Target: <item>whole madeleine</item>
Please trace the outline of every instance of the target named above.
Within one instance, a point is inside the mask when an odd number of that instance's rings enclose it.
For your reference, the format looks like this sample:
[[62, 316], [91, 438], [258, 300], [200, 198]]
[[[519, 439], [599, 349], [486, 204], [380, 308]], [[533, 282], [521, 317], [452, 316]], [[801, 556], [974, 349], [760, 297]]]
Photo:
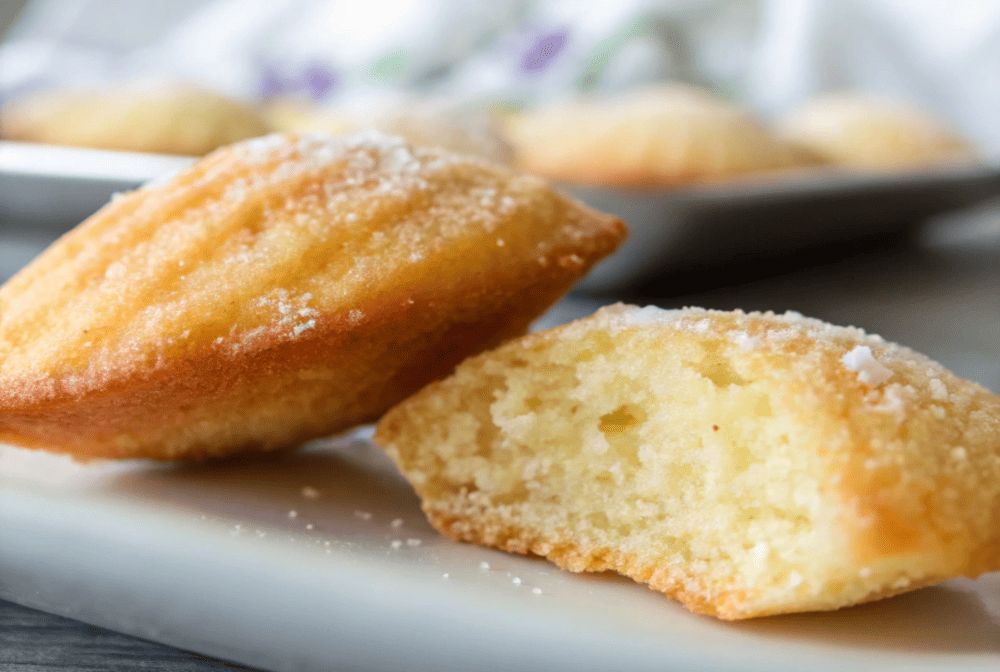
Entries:
[[544, 180], [440, 149], [413, 147], [400, 138], [365, 133], [346, 137], [273, 135], [221, 149], [175, 177], [114, 199], [0, 288], [0, 440], [79, 456], [198, 459], [243, 451], [277, 449], [376, 419], [389, 407], [450, 370], [464, 358], [519, 334], [598, 260], [613, 251], [625, 235], [624, 225], [552, 190]]
[[201, 156], [224, 145], [269, 133], [273, 128], [258, 112], [247, 106], [216, 93], [181, 84], [156, 82], [134, 82], [130, 84], [83, 89], [39, 91], [0, 108], [0, 136], [12, 140], [110, 150]]
[[820, 164], [818, 158], [778, 137], [746, 110], [716, 98], [696, 87], [674, 83], [664, 83], [608, 98], [582, 97], [529, 110], [511, 117], [506, 124], [520, 167], [555, 180], [595, 186], [636, 187], [658, 187], [730, 180], [741, 176], [762, 175]]
[[972, 165], [980, 161], [976, 149], [943, 121], [926, 111], [903, 100], [848, 92], [822, 94], [806, 101], [780, 121], [780, 130], [788, 140], [834, 165], [861, 170], [891, 170], [922, 169], [952, 165]]

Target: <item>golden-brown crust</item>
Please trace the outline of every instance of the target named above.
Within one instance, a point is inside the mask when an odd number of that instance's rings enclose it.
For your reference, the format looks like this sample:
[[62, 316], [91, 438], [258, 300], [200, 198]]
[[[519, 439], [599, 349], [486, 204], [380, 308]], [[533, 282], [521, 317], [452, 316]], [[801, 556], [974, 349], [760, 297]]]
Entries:
[[62, 239], [0, 289], [0, 437], [9, 442], [93, 457], [208, 458], [248, 449], [271, 450], [377, 418], [385, 409], [449, 370], [464, 357], [519, 334], [597, 260], [614, 249], [625, 234], [622, 223], [557, 194], [540, 180], [441, 150], [411, 148], [400, 139], [374, 135], [338, 139], [275, 136], [221, 150], [168, 182], [121, 197]]
[[[835, 327], [797, 315], [725, 313], [695, 309], [671, 312], [614, 305], [576, 323], [521, 338], [464, 362], [450, 378], [433, 383], [383, 416], [375, 435], [413, 483], [434, 526], [449, 537], [542, 556], [571, 571], [617, 571], [681, 601], [691, 610], [731, 619], [807, 610], [828, 610], [893, 595], [961, 575], [974, 577], [1000, 568], [1000, 398], [910, 350], [852, 328]], [[541, 422], [529, 411], [550, 402], [554, 394], [577, 405], [559, 407], [568, 425], [592, 422], [604, 412], [586, 408], [607, 394], [593, 382], [598, 369], [579, 369], [599, 352], [612, 371], [628, 372], [619, 387], [650, 361], [631, 354], [648, 348], [652, 356], [695, 362], [708, 351], [731, 367], [718, 385], [768, 392], [766, 418], [776, 418], [794, 450], [767, 464], [798, 460], [801, 464], [787, 476], [762, 470], [758, 490], [780, 489], [775, 500], [739, 489], [753, 510], [763, 510], [793, 491], [795, 500], [814, 502], [811, 509], [793, 508], [788, 514], [809, 519], [809, 542], [804, 546], [786, 536], [755, 532], [744, 542], [738, 526], [720, 539], [732, 553], [760, 545], [762, 556], [736, 562], [737, 572], [716, 557], [657, 550], [657, 537], [608, 542], [584, 522], [591, 508], [573, 508], [566, 519], [548, 503], [567, 499], [576, 507], [584, 500], [569, 493], [582, 493], [613, 508], [617, 501], [636, 496], [632, 485], [664, 471], [654, 442], [636, 449], [649, 460], [612, 489], [577, 481], [549, 487], [541, 461], [560, 459], [560, 478], [577, 458], [599, 459], [587, 446], [574, 444], [557, 453], [549, 444], [530, 444], [529, 463], [514, 457], [528, 439], [555, 442], [559, 438], [543, 431], [527, 433]], [[660, 510], [660, 515], [686, 517], [718, 503], [687, 500], [689, 509]], [[665, 404], [663, 416], [676, 425], [696, 407]], [[655, 375], [674, 381], [679, 370], [667, 367]], [[683, 450], [697, 450], [705, 440], [694, 435]], [[645, 436], [667, 441], [661, 424]], [[641, 522], [617, 516], [607, 527]], [[545, 372], [560, 367], [574, 372], [559, 378]], [[720, 487], [727, 492], [738, 482], [723, 480]], [[647, 399], [644, 412], [652, 417], [654, 405]], [[778, 563], [770, 575], [765, 556]], [[634, 394], [653, 394], [653, 383]], [[709, 436], [721, 428], [706, 421]], [[469, 400], [480, 395], [486, 399], [474, 406]], [[529, 492], [548, 493], [533, 501]], [[674, 493], [659, 489], [664, 500]]]
[[[583, 549], [570, 537], [558, 541], [537, 539], [530, 530], [489, 522], [487, 517], [471, 520], [466, 516], [440, 511], [425, 503], [424, 511], [433, 527], [443, 535], [455, 541], [473, 543], [523, 555], [535, 555], [549, 560], [561, 569], [577, 573], [613, 571], [640, 583], [679, 602], [692, 612], [728, 620], [753, 618], [804, 610], [790, 605], [776, 605], [767, 610], [747, 608], [759, 591], [745, 586], [734, 586], [720, 590], [709, 586], [695, 573], [653, 563], [615, 549]], [[886, 586], [851, 601], [851, 605], [868, 603], [939, 583], [952, 578], [953, 573], [928, 576], [896, 586]], [[847, 605], [833, 598], [823, 607], [811, 605], [808, 610], [837, 610]]]
[[614, 549], [583, 549], [571, 537], [563, 540], [537, 539], [529, 530], [487, 521], [489, 517], [470, 521], [467, 517], [440, 511], [425, 503], [423, 508], [432, 526], [443, 535], [456, 541], [473, 543], [523, 555], [537, 555], [550, 561], [560, 568], [574, 573], [613, 571], [639, 582], [647, 584], [650, 588], [677, 600], [693, 612], [730, 619], [739, 618], [739, 611], [725, 606], [730, 602], [742, 602], [746, 591], [709, 597], [710, 591], [703, 585], [698, 585], [695, 577], [671, 572], [669, 568], [638, 562], [635, 557]]

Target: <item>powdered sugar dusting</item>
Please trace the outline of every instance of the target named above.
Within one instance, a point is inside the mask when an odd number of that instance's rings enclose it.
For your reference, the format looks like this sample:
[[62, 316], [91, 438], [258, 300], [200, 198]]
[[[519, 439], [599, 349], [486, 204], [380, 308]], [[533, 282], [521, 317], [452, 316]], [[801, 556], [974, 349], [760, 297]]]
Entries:
[[895, 383], [891, 383], [882, 388], [871, 390], [865, 397], [865, 401], [873, 410], [893, 416], [900, 423], [905, 421], [908, 406], [916, 401], [916, 391], [912, 386]]
[[849, 370], [857, 373], [857, 380], [863, 384], [873, 386], [880, 386], [889, 380], [893, 376], [893, 371], [876, 360], [869, 346], [857, 345], [840, 359], [843, 365]]
[[[870, 354], [873, 346], [894, 358], [902, 357], [928, 368], [928, 376], [936, 366], [919, 355], [894, 344], [888, 344], [880, 337], [853, 326], [836, 326], [791, 310], [781, 314], [770, 312], [718, 311], [695, 307], [676, 309], [665, 309], [654, 306], [639, 307], [621, 304], [603, 307], [596, 315], [603, 327], [608, 329], [662, 327], [693, 334], [700, 338], [724, 338], [744, 351], [759, 350], [812, 341], [821, 344], [853, 347], [855, 343], [865, 348], [846, 358], [843, 364], [858, 372], [865, 383], [872, 385], [882, 384], [884, 375], [893, 373]], [[859, 354], [867, 351], [871, 357], [859, 358]]]
[[[555, 199], [543, 183], [438, 147], [414, 146], [404, 139], [372, 130], [342, 136], [273, 134], [225, 147], [162, 184], [148, 186], [136, 198], [143, 203], [142, 226], [162, 215], [170, 219], [131, 251], [100, 269], [100, 292], [140, 293], [139, 288], [155, 288], [156, 301], [139, 303], [128, 317], [128, 332], [121, 345], [137, 361], [156, 356], [165, 348], [188, 349], [205, 337], [220, 355], [232, 357], [283, 341], [316, 341], [328, 333], [372, 319], [366, 302], [359, 302], [354, 289], [392, 279], [397, 259], [422, 264], [439, 257], [445, 241], [493, 230], [508, 246], [517, 241], [505, 232], [522, 224], [509, 219], [535, 203]], [[176, 337], [188, 324], [199, 324], [199, 329]], [[80, 314], [83, 327], [98, 318]], [[302, 293], [307, 286], [319, 296]]]
[[929, 382], [929, 386], [932, 398], [937, 401], [947, 401], [949, 397], [947, 386], [938, 378], [931, 378]]
[[293, 337], [297, 337], [303, 332], [307, 330], [315, 328], [315, 320], [311, 319], [303, 323], [300, 323], [294, 326], [292, 332]]
[[752, 350], [761, 347], [761, 339], [751, 335], [744, 331], [739, 331], [731, 334], [730, 337], [736, 345], [745, 350]]
[[[235, 158], [250, 165], [275, 164], [269, 172], [253, 171], [248, 178], [236, 180], [228, 189], [227, 200], [240, 200], [263, 184], [280, 182], [304, 174], [319, 172], [334, 165], [343, 171], [338, 184], [342, 187], [368, 186], [373, 194], [381, 196], [405, 196], [413, 192], [428, 189], [427, 174], [442, 170], [455, 162], [471, 160], [438, 149], [414, 148], [404, 138], [370, 130], [339, 136], [308, 134], [297, 136], [273, 134], [234, 145]], [[357, 221], [358, 213], [350, 212], [344, 215], [348, 221]]]
[[620, 317], [621, 321], [630, 326], [648, 326], [669, 324], [681, 316], [682, 311], [678, 310], [669, 310], [650, 305], [623, 313]]
[[[257, 306], [276, 313], [273, 325], [289, 339], [295, 339], [305, 332], [316, 328], [317, 323], [314, 317], [319, 315], [318, 311], [308, 305], [313, 298], [311, 293], [295, 294], [283, 288], [276, 288], [266, 296], [257, 297], [256, 302]], [[246, 344], [257, 338], [265, 336], [268, 331], [265, 327], [259, 326], [243, 334], [242, 339]]]

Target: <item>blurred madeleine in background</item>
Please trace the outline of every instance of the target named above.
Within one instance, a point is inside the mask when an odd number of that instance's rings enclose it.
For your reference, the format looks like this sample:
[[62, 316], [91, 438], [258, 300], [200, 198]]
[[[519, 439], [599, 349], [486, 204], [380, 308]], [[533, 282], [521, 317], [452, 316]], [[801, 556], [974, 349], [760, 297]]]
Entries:
[[257, 111], [220, 95], [194, 87], [150, 82], [134, 82], [127, 85], [103, 85], [81, 90], [44, 90], [8, 104], [0, 114], [0, 132], [6, 139], [105, 149], [199, 156], [225, 145], [268, 133], [272, 129]]
[[908, 102], [971, 140], [987, 160], [1000, 152], [1000, 3], [887, 0], [625, 0], [614, 3], [578, 0], [504, 0], [472, 4], [457, 0], [391, 0], [369, 3], [311, 0], [176, 0], [160, 3], [137, 3], [124, 0], [29, 0], [0, 45], [0, 91], [6, 107], [40, 89], [80, 89], [152, 77], [192, 85], [268, 111], [302, 111], [406, 107], [413, 97], [456, 100], [455, 106], [503, 115], [584, 95], [611, 96], [655, 82], [678, 81], [701, 86], [727, 100], [754, 110], [764, 119], [779, 118], [806, 99], [828, 90], [861, 90]]
[[977, 161], [977, 155], [970, 145], [948, 128], [946, 124], [912, 105], [896, 99], [845, 93], [828, 93], [808, 99], [781, 120], [779, 127], [783, 136], [832, 164], [861, 168], [894, 170], [900, 168], [970, 163]]

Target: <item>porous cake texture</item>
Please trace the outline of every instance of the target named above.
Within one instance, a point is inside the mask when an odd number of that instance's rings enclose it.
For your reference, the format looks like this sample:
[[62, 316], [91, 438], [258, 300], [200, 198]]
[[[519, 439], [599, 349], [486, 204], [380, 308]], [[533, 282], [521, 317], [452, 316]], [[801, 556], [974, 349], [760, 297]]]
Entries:
[[449, 378], [433, 383], [389, 412], [379, 423], [376, 436], [417, 490], [430, 521], [446, 536], [516, 552], [538, 554], [571, 571], [615, 570], [677, 599], [692, 610], [728, 619], [810, 610], [829, 610], [910, 590], [959, 575], [974, 576], [1000, 567], [1000, 398], [917, 353], [855, 328], [837, 327], [796, 314], [750, 313], [615, 305], [574, 323], [521, 338], [463, 362]]
[[625, 234], [624, 225], [552, 190], [544, 180], [446, 150], [411, 146], [402, 139], [374, 133], [341, 137], [273, 135], [224, 148], [174, 177], [120, 197], [57, 242], [0, 289], [0, 440], [88, 457], [139, 457], [197, 459], [242, 451], [283, 448], [378, 418], [384, 411], [435, 378], [446, 375], [464, 357], [518, 335], [598, 260], [615, 249]]

